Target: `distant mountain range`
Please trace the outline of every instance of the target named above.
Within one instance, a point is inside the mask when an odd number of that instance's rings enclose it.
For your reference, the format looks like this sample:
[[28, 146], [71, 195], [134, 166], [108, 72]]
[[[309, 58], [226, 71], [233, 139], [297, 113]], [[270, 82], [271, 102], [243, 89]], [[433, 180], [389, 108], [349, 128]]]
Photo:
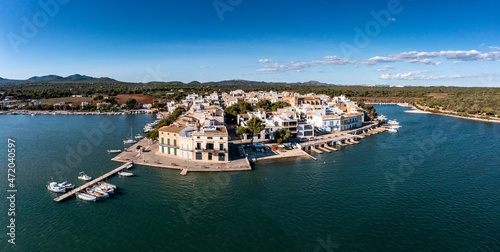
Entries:
[[[100, 83], [128, 83], [119, 81], [106, 77], [97, 78], [79, 74], [76, 74], [65, 77], [56, 75], [36, 76], [30, 78], [25, 80], [19, 80], [5, 79], [0, 77], [0, 84], [68, 84], [91, 83], [99, 84]], [[271, 82], [255, 81], [236, 79], [231, 80], [226, 80], [214, 82], [207, 82], [201, 83], [197, 81], [193, 81], [186, 84], [195, 85], [208, 85], [231, 86], [256, 86], [279, 85], [293, 85], [316, 86], [321, 86], [332, 85], [334, 84], [322, 83], [317, 81], [299, 82], [292, 83], [282, 82]], [[166, 82], [153, 81], [152, 83], [172, 83], [176, 81]], [[181, 83], [180, 81], [175, 83]]]
[[53, 83], [62, 82], [66, 83], [83, 82], [97, 82], [95, 83], [104, 82], [119, 82], [119, 81], [106, 77], [97, 78], [78, 74], [74, 74], [66, 77], [59, 76], [57, 75], [35, 76], [25, 80], [19, 80], [5, 79], [0, 77], [0, 83], [42, 83], [40, 84], [47, 83]]

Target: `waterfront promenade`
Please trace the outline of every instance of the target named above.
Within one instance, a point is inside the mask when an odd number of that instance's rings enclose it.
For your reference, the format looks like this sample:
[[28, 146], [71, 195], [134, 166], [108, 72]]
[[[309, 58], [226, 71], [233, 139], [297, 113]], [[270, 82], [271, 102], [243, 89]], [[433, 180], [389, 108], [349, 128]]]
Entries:
[[[207, 162], [183, 159], [159, 154], [159, 143], [148, 139], [142, 139], [142, 140], [128, 148], [127, 151], [121, 153], [111, 159], [112, 161], [125, 163], [131, 161], [138, 165], [148, 166], [162, 168], [178, 169], [179, 170], [187, 169], [188, 172], [196, 171], [197, 172], [235, 171], [245, 171], [253, 169], [244, 157], [230, 157], [230, 162]], [[142, 152], [136, 149], [139, 145], [146, 149]]]
[[[189, 172], [209, 172], [232, 171], [244, 171], [253, 170], [250, 162], [254, 162], [266, 160], [271, 160], [302, 157], [316, 159], [305, 151], [313, 150], [319, 153], [329, 152], [338, 150], [329, 146], [336, 145], [343, 146], [360, 143], [355, 140], [361, 139], [367, 136], [385, 131], [385, 127], [379, 127], [378, 122], [369, 122], [362, 127], [355, 129], [339, 132], [335, 132], [321, 135], [310, 141], [298, 143], [299, 148], [288, 150], [268, 150], [264, 152], [255, 151], [252, 147], [248, 147], [249, 141], [234, 140], [230, 142], [229, 162], [209, 162], [190, 160], [159, 154], [159, 146], [158, 142], [147, 139], [143, 139], [128, 148], [123, 152], [112, 158], [112, 161], [125, 163], [128, 162], [133, 162], [134, 164], [146, 166], [181, 170], [182, 176]], [[248, 155], [248, 159], [240, 156], [237, 150], [239, 146], [244, 146], [245, 151]], [[138, 150], [138, 146], [142, 147], [143, 151]]]

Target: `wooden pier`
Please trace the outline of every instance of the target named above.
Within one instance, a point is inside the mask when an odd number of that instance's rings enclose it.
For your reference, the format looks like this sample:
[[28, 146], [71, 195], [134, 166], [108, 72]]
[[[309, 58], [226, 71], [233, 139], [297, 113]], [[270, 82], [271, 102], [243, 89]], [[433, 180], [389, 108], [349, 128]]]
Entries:
[[134, 163], [131, 162], [127, 162], [121, 166], [97, 178], [89, 182], [85, 183], [85, 184], [65, 193], [62, 195], [54, 199], [54, 201], [59, 202], [64, 200], [74, 195], [78, 192], [82, 191], [91, 186], [121, 171], [127, 167], [129, 165]]

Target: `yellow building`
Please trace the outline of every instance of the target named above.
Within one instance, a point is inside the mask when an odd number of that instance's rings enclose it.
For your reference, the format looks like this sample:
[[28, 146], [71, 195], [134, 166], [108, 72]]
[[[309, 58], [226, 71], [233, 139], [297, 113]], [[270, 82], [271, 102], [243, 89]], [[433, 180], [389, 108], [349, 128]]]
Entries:
[[158, 130], [159, 134], [159, 153], [164, 154], [176, 156], [180, 156], [181, 151], [180, 153], [179, 138], [180, 133], [183, 129], [187, 128], [187, 126], [175, 125], [171, 125], [169, 126], [165, 126], [161, 128]]

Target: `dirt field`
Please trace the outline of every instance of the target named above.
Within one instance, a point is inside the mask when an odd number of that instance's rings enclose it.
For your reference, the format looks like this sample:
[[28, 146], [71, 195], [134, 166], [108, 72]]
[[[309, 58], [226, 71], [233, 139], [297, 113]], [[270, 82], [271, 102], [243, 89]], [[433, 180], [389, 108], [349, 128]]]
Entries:
[[61, 102], [69, 103], [70, 102], [76, 105], [80, 105], [84, 101], [89, 103], [93, 100], [92, 99], [91, 97], [60, 97], [62, 98], [57, 98], [43, 99], [37, 100], [43, 103], [41, 104], [53, 104]]
[[443, 98], [448, 96], [449, 95], [453, 95], [453, 93], [430, 93], [427, 95], [425, 95], [433, 98]]
[[158, 100], [158, 99], [151, 96], [144, 95], [140, 94], [121, 94], [116, 96], [116, 100], [120, 105], [125, 103], [127, 99], [131, 98], [136, 99], [137, 103], [144, 104], [153, 104], [153, 100]]

